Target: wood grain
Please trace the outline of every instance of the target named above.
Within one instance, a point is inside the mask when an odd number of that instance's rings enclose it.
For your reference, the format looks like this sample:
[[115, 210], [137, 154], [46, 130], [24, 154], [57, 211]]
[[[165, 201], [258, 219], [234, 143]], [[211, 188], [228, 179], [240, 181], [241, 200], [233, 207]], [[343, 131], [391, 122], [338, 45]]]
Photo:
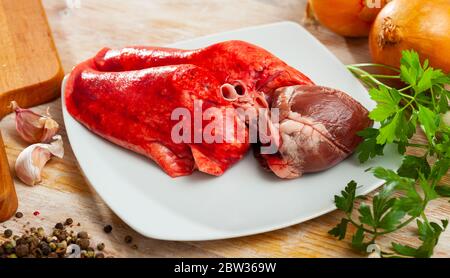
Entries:
[[12, 181], [10, 170], [8, 166], [8, 162], [2, 137], [1, 132], [0, 133], [0, 194], [0, 222], [8, 220], [15, 213], [18, 206], [18, 201], [13, 180]]
[[60, 84], [63, 76], [63, 72], [47, 21], [44, 10], [39, 0], [2, 0], [0, 4], [0, 113], [0, 120], [5, 114], [10, 112], [9, 104], [13, 99], [22, 107], [28, 107], [43, 103], [55, 98], [59, 95]]
[[[84, 229], [90, 232], [94, 243], [105, 242], [107, 254], [122, 257], [354, 257], [362, 255], [351, 251], [348, 238], [340, 242], [328, 235], [327, 231], [335, 225], [342, 215], [338, 212], [333, 212], [313, 220], [269, 233], [233, 239], [202, 242], [176, 242], [147, 239], [135, 233], [114, 214], [85, 182], [68, 143], [62, 120], [60, 101], [56, 100], [50, 104], [52, 115], [61, 124], [66, 154], [63, 160], [53, 159], [44, 169], [44, 178], [41, 185], [31, 188], [15, 180], [20, 203], [18, 208], [26, 215], [21, 219], [14, 219], [2, 225], [20, 233], [25, 224], [50, 228], [57, 222], [69, 217], [82, 224], [75, 229]], [[305, 0], [198, 0], [184, 1], [162, 0], [145, 1], [97, 0], [81, 0], [78, 8], [60, 0], [43, 0], [64, 69], [68, 71], [77, 63], [93, 55], [96, 51], [105, 46], [116, 47], [139, 44], [152, 45], [163, 45], [186, 39], [233, 29], [285, 20], [291, 20], [303, 24]], [[344, 39], [317, 25], [305, 25], [309, 31], [331, 50], [343, 63], [370, 62], [366, 39]], [[13, 164], [18, 154], [26, 145], [14, 131], [14, 116], [9, 116], [0, 123], [4, 136], [9, 162]], [[388, 244], [392, 241], [408, 244], [415, 244], [411, 240], [415, 231], [414, 227], [408, 227], [400, 232], [384, 237], [381, 243]], [[431, 203], [428, 213], [432, 219], [446, 218], [450, 213], [450, 205], [444, 199]], [[436, 257], [450, 257], [450, 233], [444, 232], [435, 253]], [[139, 248], [135, 250], [123, 243], [123, 236], [130, 234]], [[107, 236], [102, 230], [104, 224], [113, 224], [113, 232]], [[36, 111], [45, 112], [46, 105], [36, 107]], [[39, 210], [40, 216], [32, 216], [34, 210]], [[423, 140], [423, 136], [419, 134], [415, 140]], [[449, 178], [445, 177], [444, 183], [449, 184]]]

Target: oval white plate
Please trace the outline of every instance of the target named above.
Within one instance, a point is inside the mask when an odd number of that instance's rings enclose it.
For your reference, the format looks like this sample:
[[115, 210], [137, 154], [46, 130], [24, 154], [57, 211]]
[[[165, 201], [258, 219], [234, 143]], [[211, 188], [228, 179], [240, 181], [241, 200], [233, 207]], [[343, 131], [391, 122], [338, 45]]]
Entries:
[[[365, 194], [377, 188], [382, 182], [364, 171], [367, 167], [378, 165], [393, 168], [399, 167], [400, 158], [394, 151], [386, 150], [387, 155], [382, 158], [363, 165], [359, 164], [354, 156], [325, 172], [307, 175], [296, 180], [281, 180], [262, 170], [251, 154], [220, 177], [214, 177], [195, 172], [192, 176], [171, 179], [151, 161], [143, 157], [121, 148], [91, 133], [69, 115], [63, 102], [64, 120], [70, 142], [76, 157], [85, 176], [92, 186], [116, 214], [135, 230], [148, 237], [169, 240], [207, 240], [229, 238], [265, 232], [285, 227], [317, 217], [334, 209], [333, 196], [339, 193], [352, 178], [361, 185], [358, 193]], [[318, 41], [298, 24], [287, 22], [273, 24], [239, 30], [209, 36], [173, 44], [172, 47], [191, 49], [205, 46], [221, 41], [233, 39], [245, 40], [265, 48], [310, 77], [318, 84], [332, 87], [345, 91], [370, 110], [374, 105], [363, 86], [349, 73], [341, 62]]]

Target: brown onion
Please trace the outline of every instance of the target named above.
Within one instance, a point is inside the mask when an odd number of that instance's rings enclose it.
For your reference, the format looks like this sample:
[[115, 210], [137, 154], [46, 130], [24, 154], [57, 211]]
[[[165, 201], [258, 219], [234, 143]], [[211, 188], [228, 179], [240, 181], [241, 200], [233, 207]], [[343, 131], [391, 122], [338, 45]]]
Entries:
[[379, 63], [388, 65], [398, 67], [401, 59], [401, 52], [404, 50], [414, 50], [418, 52], [421, 58], [429, 60], [432, 67], [441, 69], [445, 72], [450, 72], [450, 0], [434, 0], [430, 1], [418, 0], [394, 0], [386, 5], [378, 15], [373, 25], [369, 38], [369, 44], [372, 57], [374, 63]]
[[352, 37], [362, 37], [368, 35], [372, 24], [377, 15], [388, 0], [309, 0], [309, 10], [320, 23], [332, 31], [343, 36]]

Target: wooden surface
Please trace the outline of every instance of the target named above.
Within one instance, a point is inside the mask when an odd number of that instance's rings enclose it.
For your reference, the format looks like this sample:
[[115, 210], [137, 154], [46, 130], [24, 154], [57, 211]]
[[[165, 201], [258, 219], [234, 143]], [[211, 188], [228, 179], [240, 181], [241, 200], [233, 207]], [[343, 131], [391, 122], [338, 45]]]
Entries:
[[[18, 208], [26, 215], [21, 219], [11, 220], [1, 225], [20, 232], [28, 220], [33, 225], [48, 228], [68, 217], [74, 218], [75, 222], [81, 222], [81, 228], [91, 233], [94, 243], [101, 241], [105, 242], [108, 255], [123, 257], [281, 257], [350, 257], [361, 256], [349, 249], [348, 240], [338, 241], [328, 235], [327, 231], [335, 224], [342, 215], [337, 211], [304, 223], [269, 233], [227, 240], [200, 242], [170, 242], [144, 238], [138, 235], [112, 213], [100, 198], [84, 181], [70, 147], [63, 126], [62, 131], [66, 154], [63, 160], [54, 159], [45, 167], [43, 184], [32, 188], [15, 181], [20, 203]], [[43, 0], [44, 4], [65, 71], [69, 71], [75, 64], [89, 57], [104, 46], [117, 47], [136, 44], [163, 45], [190, 38], [243, 27], [285, 20], [290, 20], [303, 23], [305, 0], [224, 0], [161, 1], [81, 0], [78, 8], [76, 0], [68, 3], [61, 0]], [[365, 39], [344, 39], [320, 27], [307, 26], [308, 30], [330, 49], [344, 63], [365, 62], [370, 60]], [[9, 116], [0, 123], [3, 134], [11, 167], [18, 154], [26, 145], [14, 131], [13, 116]], [[450, 214], [450, 204], [441, 199], [429, 205], [431, 218], [444, 218]], [[414, 226], [384, 238], [385, 243], [395, 240], [404, 243], [413, 243]], [[436, 257], [450, 256], [450, 233], [445, 232], [435, 252]], [[56, 120], [62, 125], [61, 103], [57, 100], [49, 104]], [[122, 242], [125, 235], [131, 235], [138, 246], [137, 251]], [[113, 224], [113, 234], [106, 235], [102, 230], [104, 224]], [[35, 110], [43, 112], [47, 105], [41, 105]], [[36, 210], [40, 212], [39, 217], [32, 214]]]
[[39, 0], [1, 0], [0, 6], [0, 118], [10, 111], [9, 104], [13, 99], [22, 107], [33, 106], [57, 97], [59, 93], [60, 83], [63, 77], [63, 73], [56, 49], [51, 36], [44, 10]]
[[8, 162], [6, 154], [2, 137], [0, 131], [0, 165], [2, 165], [0, 168], [0, 222], [6, 221], [15, 213], [18, 206], [18, 201], [13, 180], [10, 171], [9, 167], [3, 167], [8, 165]]

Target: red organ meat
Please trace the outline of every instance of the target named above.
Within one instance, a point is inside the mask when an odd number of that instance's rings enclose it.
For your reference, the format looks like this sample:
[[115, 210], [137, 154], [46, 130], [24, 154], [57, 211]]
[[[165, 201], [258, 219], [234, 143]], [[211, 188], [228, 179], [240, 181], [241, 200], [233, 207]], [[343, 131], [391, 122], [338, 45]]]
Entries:
[[[185, 108], [194, 116], [194, 100], [202, 101], [204, 111], [210, 107], [218, 107], [225, 118], [225, 108], [231, 107], [230, 103], [221, 97], [219, 91], [220, 83], [210, 74], [205, 70], [193, 65], [181, 65], [150, 68], [137, 71], [115, 72], [97, 72], [91, 60], [77, 66], [72, 72], [67, 83], [65, 97], [67, 109], [73, 117], [82, 123], [93, 132], [116, 144], [151, 158], [168, 174], [173, 177], [188, 175], [196, 168], [211, 175], [221, 175], [227, 168], [240, 159], [247, 152], [249, 145], [247, 141], [230, 143], [196, 144], [176, 143], [172, 141], [171, 132], [173, 127], [178, 121], [171, 121], [171, 113], [177, 108]], [[236, 119], [236, 124], [245, 124]]]
[[[235, 107], [267, 107], [282, 108], [282, 118], [279, 131], [281, 140], [279, 151], [275, 154], [260, 154], [267, 167], [282, 178], [293, 178], [305, 172], [318, 171], [331, 167], [349, 155], [360, 141], [355, 132], [371, 124], [367, 117], [367, 111], [357, 102], [343, 93], [317, 86], [307, 77], [264, 49], [242, 41], [227, 41], [196, 50], [185, 50], [155, 47], [130, 47], [118, 50], [103, 49], [94, 57], [78, 65], [71, 73], [66, 86], [65, 101], [70, 114], [93, 132], [116, 144], [151, 158], [168, 174], [173, 177], [191, 174], [195, 169], [213, 175], [220, 175], [245, 155], [250, 146], [247, 130], [243, 142], [236, 139], [224, 142], [175, 142], [171, 136], [172, 129], [179, 121], [170, 119], [175, 108], [184, 108], [193, 116], [186, 121], [190, 124], [191, 139], [199, 127], [194, 124], [194, 102], [201, 102], [203, 111], [214, 106], [216, 117], [227, 117], [234, 125], [212, 130], [213, 135], [220, 137], [232, 128], [234, 132], [247, 124], [235, 113], [227, 114], [225, 109]], [[308, 92], [308, 96], [317, 93], [318, 97], [302, 97], [294, 102], [284, 100], [287, 90], [299, 92], [300, 88]], [[300, 116], [303, 127], [284, 117], [288, 111]], [[298, 128], [300, 133], [307, 131], [306, 125], [312, 128], [311, 136], [293, 136], [292, 128]], [[326, 134], [314, 128], [319, 125], [327, 130]], [[203, 128], [213, 120], [202, 120]], [[299, 139], [308, 137], [309, 143], [305, 144]], [[312, 166], [307, 168], [299, 161], [305, 161]], [[338, 109], [333, 113], [330, 109], [334, 106]], [[328, 101], [333, 104], [327, 106]]]
[[314, 84], [311, 80], [299, 71], [289, 66], [284, 62], [269, 52], [257, 46], [241, 41], [226, 41], [196, 50], [186, 50], [156, 47], [132, 47], [115, 50], [104, 48], [94, 58], [95, 66], [101, 71], [119, 71], [136, 70], [153, 67], [183, 64], [191, 64], [206, 69], [222, 83], [228, 83], [237, 87], [237, 93], [241, 95], [248, 95], [253, 98], [259, 98], [261, 92], [268, 96], [276, 89], [284, 86]]
[[261, 163], [281, 178], [295, 178], [300, 176], [304, 173], [321, 171], [330, 168], [343, 160], [350, 155], [360, 142], [361, 138], [357, 136], [357, 132], [374, 124], [368, 117], [368, 111], [355, 100], [346, 94], [334, 89], [312, 85], [299, 85], [281, 88], [276, 90], [271, 107], [280, 109], [280, 124], [279, 129], [282, 143], [276, 154], [260, 154], [259, 158]]

